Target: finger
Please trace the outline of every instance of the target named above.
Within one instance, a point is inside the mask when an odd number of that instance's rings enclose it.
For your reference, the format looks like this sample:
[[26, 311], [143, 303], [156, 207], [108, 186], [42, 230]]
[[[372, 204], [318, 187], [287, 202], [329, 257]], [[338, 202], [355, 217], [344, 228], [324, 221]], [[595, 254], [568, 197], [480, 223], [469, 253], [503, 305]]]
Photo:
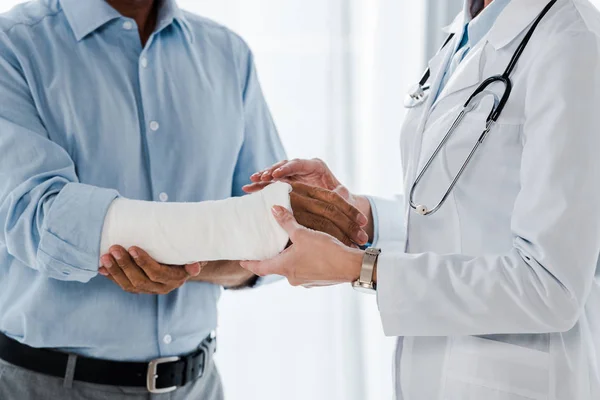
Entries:
[[184, 266], [184, 267], [186, 271], [190, 277], [195, 277], [199, 275], [203, 267], [207, 265], [209, 263], [205, 262], [198, 262], [196, 263], [188, 264]]
[[269, 181], [273, 179], [272, 175], [275, 170], [288, 163], [286, 159], [275, 164], [271, 167], [264, 171], [260, 179], [263, 181]]
[[159, 263], [147, 254], [149, 253], [138, 247], [134, 246], [129, 249], [129, 253], [133, 259], [136, 265], [151, 282], [171, 285], [187, 280], [190, 276], [184, 267], [173, 266], [167, 266]]
[[269, 185], [273, 183], [271, 182], [262, 182], [258, 183], [254, 183], [246, 185], [242, 187], [242, 190], [247, 193], [252, 193], [257, 192], [263, 189]]
[[272, 172], [272, 176], [277, 179], [297, 175], [307, 175], [319, 172], [320, 169], [322, 169], [322, 161], [318, 160], [304, 160], [294, 159], [276, 169]]
[[262, 175], [267, 172], [271, 172], [276, 169], [285, 164], [289, 161], [286, 160], [282, 160], [274, 164], [270, 167], [264, 169], [251, 175], [250, 180], [253, 182], [260, 182]]
[[280, 206], [272, 206], [272, 212], [279, 225], [287, 232], [292, 242], [295, 242], [300, 232], [302, 232], [305, 228], [298, 223], [291, 212], [285, 208]]
[[[151, 292], [150, 292], [134, 288], [132, 288], [128, 290], [125, 290], [130, 293], [137, 294], [147, 294], [151, 295], [156, 294]], [[120, 286], [116, 281], [111, 275], [106, 276], [106, 277], [118, 286]]]
[[162, 289], [161, 285], [151, 280], [146, 274], [136, 263], [130, 255], [121, 246], [113, 246], [109, 251], [115, 260], [118, 267], [114, 270], [120, 269], [127, 278], [134, 288], [145, 291], [152, 292], [160, 292]]
[[302, 211], [299, 211], [294, 214], [298, 222], [305, 227], [316, 231], [323, 232], [337, 239], [347, 246], [351, 246], [355, 245], [353, 240], [349, 237], [339, 228], [329, 220], [323, 218], [313, 214]]
[[108, 276], [119, 286], [126, 291], [133, 291], [134, 287], [122, 270], [118, 266], [116, 261], [112, 255], [108, 254], [101, 257], [101, 263], [106, 269], [109, 274]]
[[365, 226], [368, 222], [368, 218], [355, 207], [343, 198], [339, 193], [332, 191], [316, 187], [307, 187], [304, 185], [307, 192], [310, 197], [315, 198], [334, 205], [338, 208], [348, 217], [359, 224], [361, 226]]
[[[326, 202], [316, 198], [308, 197], [292, 192], [290, 195], [292, 207], [293, 210], [301, 210], [312, 214], [321, 222], [316, 226], [308, 226], [308, 227], [331, 234], [337, 238], [341, 239], [336, 230], [335, 235], [331, 230], [330, 225], [335, 225], [345, 236], [349, 237], [352, 241], [361, 244], [368, 242], [368, 236], [363, 230], [359, 224], [352, 219], [335, 204], [330, 202]], [[306, 226], [304, 219], [300, 222]]]
[[263, 277], [269, 275], [277, 275], [286, 276], [286, 265], [291, 265], [288, 255], [287, 250], [277, 256], [271, 259], [262, 261], [240, 261], [240, 265], [241, 267], [258, 276]]

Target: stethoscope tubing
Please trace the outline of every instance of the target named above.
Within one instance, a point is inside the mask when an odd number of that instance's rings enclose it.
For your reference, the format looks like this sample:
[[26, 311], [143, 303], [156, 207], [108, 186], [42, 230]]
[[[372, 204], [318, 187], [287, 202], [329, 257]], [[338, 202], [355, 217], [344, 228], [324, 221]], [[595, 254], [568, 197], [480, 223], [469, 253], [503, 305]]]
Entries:
[[[420, 215], [427, 216], [436, 213], [445, 202], [469, 164], [475, 153], [501, 115], [512, 93], [512, 82], [510, 77], [536, 29], [541, 21], [558, 0], [552, 0], [545, 7], [535, 21], [517, 48], [505, 70], [502, 74], [489, 77], [478, 86], [465, 103], [462, 110], [417, 176], [411, 188], [409, 196], [410, 207]], [[484, 95], [487, 88], [496, 83], [504, 84], [504, 91], [498, 103], [494, 105], [486, 121], [486, 127], [476, 142], [446, 191], [436, 206], [431, 209], [414, 202], [415, 192], [424, 175], [428, 170], [439, 153], [456, 130], [468, 112], [472, 111], [478, 98]], [[425, 97], [424, 92], [426, 84], [430, 77], [432, 71], [428, 68], [418, 84], [419, 96], [410, 95], [410, 100], [423, 102]], [[452, 40], [455, 34], [450, 34], [444, 43], [442, 49]]]

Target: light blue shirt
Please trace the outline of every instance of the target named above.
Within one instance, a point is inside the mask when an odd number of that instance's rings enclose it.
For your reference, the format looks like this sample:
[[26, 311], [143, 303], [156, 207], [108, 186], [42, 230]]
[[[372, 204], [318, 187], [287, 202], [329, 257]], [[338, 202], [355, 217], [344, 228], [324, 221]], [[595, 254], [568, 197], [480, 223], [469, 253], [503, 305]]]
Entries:
[[[128, 294], [104, 277], [98, 275], [99, 246], [104, 216], [111, 202], [119, 195], [134, 199], [182, 202], [212, 200], [242, 195], [241, 189], [252, 173], [286, 157], [259, 86], [251, 52], [237, 35], [210, 21], [180, 10], [173, 0], [167, 0], [160, 11], [156, 30], [143, 49], [135, 21], [120, 15], [103, 0], [40, 0], [21, 5], [0, 17], [0, 275], [0, 331], [31, 346], [56, 348], [94, 357], [118, 360], [143, 360], [191, 352], [216, 326], [220, 286], [192, 282], [166, 296]], [[205, 234], [198, 226], [198, 241]]]
[[464, 15], [464, 28], [461, 34], [460, 40], [458, 40], [453, 57], [447, 66], [438, 94], [439, 95], [462, 61], [473, 47], [474, 48], [490, 31], [499, 16], [511, 0], [495, 0], [483, 10], [473, 19], [470, 12], [470, 4], [474, 0], [465, 0]]

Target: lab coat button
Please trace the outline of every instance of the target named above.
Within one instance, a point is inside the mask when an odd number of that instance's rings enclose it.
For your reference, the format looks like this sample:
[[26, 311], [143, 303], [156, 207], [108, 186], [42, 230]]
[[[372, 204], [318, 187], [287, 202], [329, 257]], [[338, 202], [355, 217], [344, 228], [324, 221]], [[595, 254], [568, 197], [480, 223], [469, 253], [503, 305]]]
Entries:
[[151, 121], [150, 124], [150, 129], [153, 131], [157, 131], [159, 128], [159, 123], [156, 121]]
[[172, 337], [168, 334], [164, 336], [163, 341], [164, 343], [168, 345], [169, 344], [172, 342]]
[[133, 28], [133, 24], [132, 22], [128, 20], [129, 21], [125, 21], [122, 26], [123, 26], [123, 29], [128, 30], [134, 29]]
[[159, 194], [159, 197], [160, 201], [164, 202], [168, 201], [168, 194], [164, 192], [163, 192]]
[[148, 61], [146, 57], [143, 57], [141, 60], [141, 65], [144, 69], [145, 68], [148, 66]]

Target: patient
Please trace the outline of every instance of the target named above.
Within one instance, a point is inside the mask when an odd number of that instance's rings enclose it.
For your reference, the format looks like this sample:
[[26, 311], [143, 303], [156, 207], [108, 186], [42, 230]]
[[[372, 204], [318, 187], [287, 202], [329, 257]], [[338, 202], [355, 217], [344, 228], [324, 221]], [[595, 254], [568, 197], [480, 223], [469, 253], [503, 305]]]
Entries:
[[329, 232], [349, 245], [367, 241], [361, 226], [365, 217], [334, 193], [301, 185], [281, 186], [251, 197], [240, 197], [251, 173], [286, 157], [260, 86], [252, 52], [240, 36], [211, 21], [181, 10], [173, 0], [42, 0], [25, 3], [0, 16], [0, 399], [147, 399], [150, 393], [167, 392], [170, 399], [222, 400], [224, 391], [213, 358], [217, 320], [217, 303], [223, 288], [249, 288], [265, 282], [240, 267], [235, 258], [266, 258], [284, 247], [288, 239], [266, 213], [271, 202], [290, 207], [300, 222], [313, 229]]

